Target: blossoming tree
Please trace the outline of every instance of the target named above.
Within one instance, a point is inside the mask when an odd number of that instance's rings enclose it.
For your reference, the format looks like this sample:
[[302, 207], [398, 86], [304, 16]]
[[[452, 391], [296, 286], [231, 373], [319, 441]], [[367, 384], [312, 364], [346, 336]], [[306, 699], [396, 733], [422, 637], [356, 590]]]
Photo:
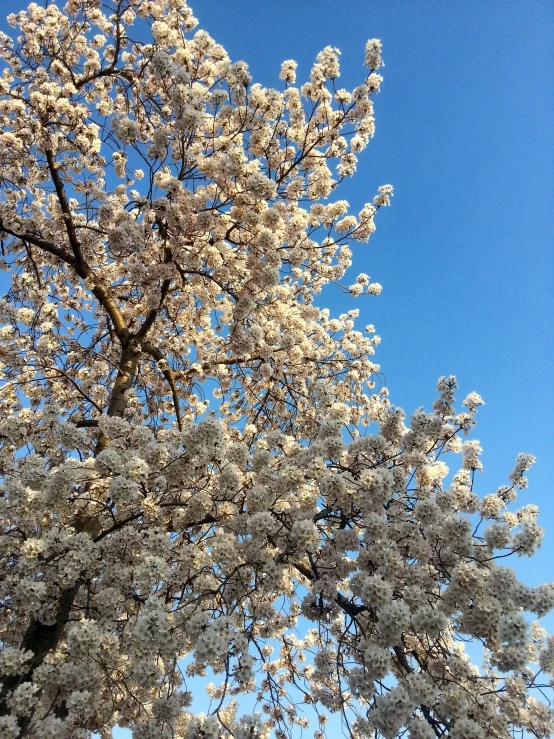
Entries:
[[[552, 714], [543, 699], [554, 665], [554, 642], [522, 612], [543, 616], [554, 603], [554, 587], [527, 588], [504, 563], [507, 554], [530, 555], [542, 539], [535, 506], [508, 511], [534, 458], [521, 454], [507, 484], [480, 500], [474, 489], [474, 473], [480, 469], [478, 441], [468, 439], [481, 398], [473, 392], [454, 410], [455, 377], [439, 379], [438, 398], [428, 413], [419, 408], [409, 421], [375, 385], [374, 329], [355, 330], [356, 309], [336, 318], [314, 303], [325, 284], [340, 282], [352, 259], [351, 244], [369, 240], [377, 210], [389, 204], [392, 188], [385, 184], [357, 216], [334, 194], [373, 134], [373, 97], [380, 85], [381, 43], [373, 38], [366, 46], [366, 79], [352, 92], [338, 88], [338, 50], [328, 47], [319, 54], [306, 84], [295, 87], [295, 61], [284, 61], [277, 90], [252, 84], [245, 62], [232, 63], [223, 48], [201, 30], [184, 0], [70, 0], [62, 11], [51, 2], [8, 17], [16, 36], [1, 36], [0, 231], [3, 267], [11, 269], [11, 286], [1, 302], [0, 537], [0, 737], [108, 737], [116, 724], [130, 728], [137, 739], [297, 736], [310, 714], [316, 738], [324, 736], [328, 713], [337, 713], [349, 737], [448, 736], [458, 739], [551, 734]], [[187, 680], [210, 669], [219, 677], [207, 715], [198, 709], [208, 703], [187, 689]], [[381, 288], [362, 273], [346, 293], [377, 293]], [[474, 666], [463, 648], [468, 639], [481, 645], [484, 665]], [[261, 713], [243, 714], [240, 694], [251, 694]], [[448, 480], [447, 455], [460, 460]]]

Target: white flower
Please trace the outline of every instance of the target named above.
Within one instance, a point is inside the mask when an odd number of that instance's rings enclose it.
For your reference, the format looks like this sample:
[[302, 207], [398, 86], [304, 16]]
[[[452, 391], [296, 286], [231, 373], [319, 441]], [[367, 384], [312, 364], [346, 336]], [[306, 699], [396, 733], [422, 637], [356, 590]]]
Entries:
[[287, 82], [294, 84], [296, 80], [296, 75], [297, 63], [293, 60], [287, 60], [282, 63], [281, 71], [279, 77]]

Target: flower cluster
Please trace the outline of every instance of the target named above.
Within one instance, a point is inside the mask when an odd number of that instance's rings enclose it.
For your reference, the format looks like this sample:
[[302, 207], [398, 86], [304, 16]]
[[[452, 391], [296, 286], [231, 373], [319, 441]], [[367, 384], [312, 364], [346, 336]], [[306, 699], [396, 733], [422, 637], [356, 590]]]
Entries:
[[[542, 618], [554, 605], [554, 585], [527, 588], [505, 564], [507, 555], [529, 556], [543, 538], [535, 505], [514, 508], [534, 457], [522, 453], [506, 484], [481, 499], [476, 491], [482, 446], [470, 434], [483, 399], [471, 392], [456, 411], [456, 377], [440, 377], [434, 406], [407, 415], [376, 387], [375, 328], [357, 329], [358, 309], [337, 315], [315, 304], [324, 287], [333, 282], [353, 297], [382, 291], [364, 271], [351, 286], [341, 285], [357, 242], [369, 241], [379, 209], [391, 204], [392, 186], [383, 184], [356, 215], [334, 195], [374, 133], [373, 104], [381, 83], [381, 41], [371, 38], [365, 50], [366, 77], [352, 91], [338, 87], [340, 50], [329, 46], [319, 53], [305, 83], [296, 87], [297, 62], [284, 61], [278, 90], [253, 83], [245, 62], [235, 62], [198, 24], [185, 0], [114, 0], [110, 12], [95, 0], [68, 0], [63, 11], [51, 3], [9, 15], [16, 39], [0, 34], [0, 165], [1, 266], [11, 270], [11, 288], [0, 302], [0, 570], [0, 736], [67, 739], [109, 735], [116, 722], [139, 739], [282, 738], [308, 725], [300, 697], [318, 717], [317, 739], [323, 738], [329, 711], [347, 718], [351, 738], [409, 737], [507, 738], [520, 731], [546, 738], [554, 728], [552, 710], [536, 698], [552, 686], [554, 643], [526, 614]], [[186, 682], [209, 671], [222, 677], [221, 685], [209, 685], [210, 714], [200, 713]], [[478, 639], [487, 657], [482, 671], [472, 664], [463, 646]], [[239, 715], [236, 695], [253, 694], [264, 713]]]

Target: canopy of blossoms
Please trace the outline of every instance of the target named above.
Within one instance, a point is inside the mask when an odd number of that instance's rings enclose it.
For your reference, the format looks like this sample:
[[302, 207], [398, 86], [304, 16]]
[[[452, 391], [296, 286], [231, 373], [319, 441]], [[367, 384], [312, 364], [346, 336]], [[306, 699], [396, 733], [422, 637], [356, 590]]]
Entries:
[[[434, 407], [406, 416], [378, 386], [374, 328], [356, 329], [357, 309], [336, 317], [321, 304], [323, 287], [332, 283], [354, 296], [380, 293], [381, 286], [362, 273], [353, 285], [341, 284], [357, 242], [369, 241], [378, 209], [389, 204], [393, 187], [384, 184], [357, 215], [337, 193], [374, 133], [373, 98], [380, 88], [381, 42], [372, 38], [365, 49], [366, 75], [352, 92], [339, 87], [339, 50], [329, 47], [319, 54], [306, 83], [296, 87], [296, 62], [284, 61], [276, 90], [253, 84], [245, 62], [232, 62], [223, 48], [201, 29], [184, 0], [70, 0], [63, 9], [50, 2], [8, 16], [14, 39], [0, 35], [0, 209], [1, 267], [11, 271], [10, 289], [0, 302], [0, 646], [0, 737], [50, 739], [109, 737], [115, 724], [129, 728], [137, 739], [237, 739], [298, 736], [309, 720], [315, 739], [325, 736], [328, 716], [335, 713], [349, 737], [485, 739], [518, 735], [549, 736], [554, 725], [548, 698], [554, 666], [554, 644], [536, 620], [554, 605], [554, 587], [527, 588], [506, 565], [508, 555], [530, 556], [542, 540], [535, 506], [513, 507], [533, 458], [521, 453], [505, 485], [481, 499], [473, 487], [481, 448], [470, 435], [481, 398], [474, 392], [454, 409], [455, 377], [440, 378]], [[187, 681], [212, 670], [211, 704], [187, 688]], [[463, 647], [468, 640], [480, 646], [483, 664], [473, 664]], [[242, 694], [251, 695], [260, 711], [244, 713]]]

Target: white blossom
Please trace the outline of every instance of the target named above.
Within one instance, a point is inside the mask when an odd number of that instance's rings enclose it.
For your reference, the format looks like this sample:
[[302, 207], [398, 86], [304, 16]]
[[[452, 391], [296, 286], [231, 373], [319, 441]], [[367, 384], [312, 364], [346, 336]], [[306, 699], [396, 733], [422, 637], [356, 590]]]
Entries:
[[[247, 63], [234, 60], [199, 24], [186, 0], [115, 1], [109, 13], [98, 1], [68, 0], [64, 6], [38, 2], [8, 16], [14, 39], [0, 33], [1, 263], [12, 280], [0, 302], [0, 603], [0, 736], [70, 739], [109, 735], [118, 723], [139, 739], [270, 739], [294, 735], [309, 725], [300, 696], [318, 715], [317, 739], [332, 735], [327, 711], [348, 720], [353, 738], [450, 736], [464, 739], [554, 732], [548, 681], [554, 663], [552, 639], [527, 614], [542, 618], [554, 605], [554, 585], [525, 586], [506, 565], [508, 557], [533, 555], [543, 538], [536, 505], [515, 506], [534, 458], [520, 453], [512, 473], [495, 488], [480, 488], [481, 446], [472, 433], [483, 399], [473, 391], [457, 406], [455, 375], [440, 377], [432, 406], [405, 413], [379, 381], [376, 328], [356, 310], [323, 304], [330, 282], [352, 297], [381, 294], [382, 285], [355, 266], [394, 190], [382, 184], [356, 214], [338, 191], [374, 135], [383, 60], [381, 40], [368, 40], [362, 73], [354, 89], [338, 86], [340, 51], [331, 45], [319, 52], [304, 84], [296, 85], [297, 63], [284, 60], [276, 89], [253, 82]], [[210, 714], [197, 712], [202, 700], [185, 683], [209, 675]], [[478, 669], [463, 647], [477, 639], [486, 665]], [[240, 695], [250, 695], [263, 713], [239, 715]]]

